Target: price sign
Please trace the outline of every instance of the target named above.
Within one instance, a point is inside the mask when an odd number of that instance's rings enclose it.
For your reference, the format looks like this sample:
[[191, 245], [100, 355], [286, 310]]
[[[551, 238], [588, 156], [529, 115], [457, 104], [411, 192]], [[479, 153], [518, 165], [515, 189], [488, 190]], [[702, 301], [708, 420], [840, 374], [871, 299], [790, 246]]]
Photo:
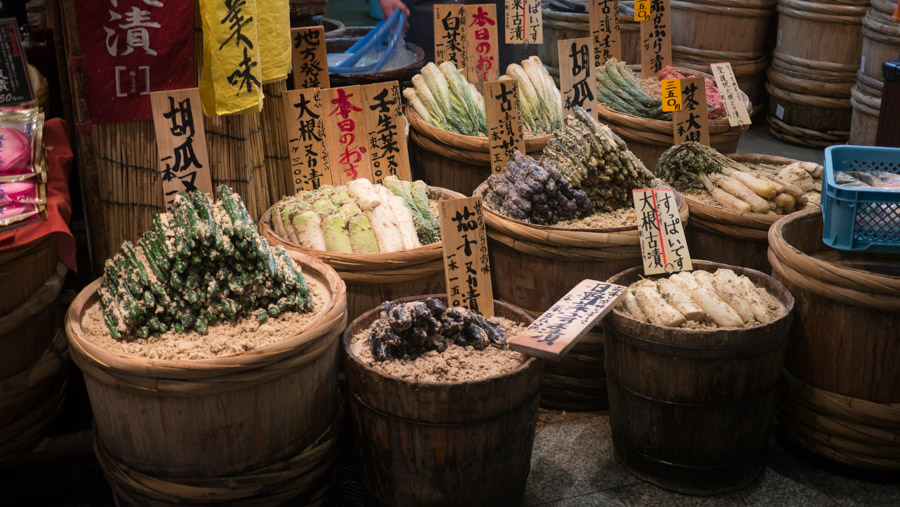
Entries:
[[593, 48], [592, 38], [580, 38], [563, 40], [558, 42], [558, 54], [560, 65], [560, 90], [563, 98], [564, 116], [571, 113], [575, 107], [581, 107], [594, 117], [597, 110], [595, 87]]
[[523, 331], [510, 340], [510, 349], [527, 354], [552, 360], [558, 359], [566, 353], [608, 313], [612, 310], [619, 300], [625, 295], [626, 287], [587, 279], [577, 285]]
[[543, 43], [541, 4], [540, 0], [506, 0], [504, 10], [505, 42], [511, 44], [539, 44]]
[[678, 212], [678, 208], [673, 190], [653, 189], [633, 189], [633, 196], [638, 225], [645, 275], [674, 272], [693, 269], [682, 224]]
[[651, 0], [635, 0], [634, 5], [634, 18], [633, 18], [635, 22], [641, 22], [650, 20]]
[[526, 14], [525, 42], [529, 44], [543, 44], [543, 32], [542, 9], [541, 0], [523, 0]]
[[662, 110], [665, 112], [671, 112], [680, 111], [682, 106], [680, 79], [665, 79], [661, 81], [662, 103]]
[[742, 97], [737, 81], [730, 63], [725, 62], [723, 63], [711, 63], [710, 66], [715, 80], [723, 100], [724, 106], [730, 126], [746, 126], [751, 124], [751, 120], [745, 104]]
[[467, 42], [466, 57], [466, 75], [469, 82], [476, 83], [498, 80], [499, 74], [499, 55], [498, 20], [495, 4], [477, 4], [475, 5], [466, 5], [466, 38]]
[[708, 113], [706, 99], [705, 78], [680, 79], [681, 91], [681, 100], [682, 106], [680, 110], [673, 113], [673, 125], [674, 143], [679, 144], [685, 141], [694, 141], [709, 146], [710, 139]]
[[454, 64], [462, 73], [466, 72], [467, 65], [466, 52], [467, 47], [466, 40], [466, 5], [452, 4], [434, 4], [434, 27], [435, 63], [439, 64], [448, 61]]
[[325, 126], [325, 141], [331, 169], [333, 183], [340, 185], [359, 178], [373, 179], [373, 175], [368, 142], [368, 131], [363, 107], [366, 102], [360, 85], [325, 89], [321, 91]]
[[405, 131], [405, 119], [402, 115], [399, 83], [395, 81], [364, 85], [362, 89], [365, 102], [365, 113], [374, 182], [382, 183], [385, 178], [392, 175], [404, 180], [412, 181]]
[[482, 201], [480, 197], [440, 201], [440, 220], [445, 277], [449, 306], [461, 306], [486, 316], [493, 316], [493, 301], [487, 240], [483, 215]]
[[0, 106], [10, 106], [33, 100], [34, 97], [27, 70], [27, 62], [19, 31], [18, 24], [14, 18], [0, 20], [0, 30], [2, 34], [0, 38]]
[[518, 82], [512, 79], [489, 82], [485, 83], [484, 94], [486, 105], [486, 116], [492, 173], [497, 174], [503, 172], [509, 160], [513, 157], [516, 150], [526, 154], [518, 91]]
[[[670, 11], [669, 0], [650, 0], [650, 19], [640, 23], [641, 33], [641, 55], [642, 77], [647, 78], [655, 75], [664, 68], [672, 65], [671, 32]], [[637, 5], [635, 11], [637, 14]]]
[[314, 190], [323, 185], [332, 185], [332, 176], [330, 162], [325, 143], [325, 125], [320, 90], [315, 88], [286, 91], [283, 101], [289, 145], [289, 150], [293, 187], [295, 191]]
[[611, 58], [621, 60], [620, 28], [618, 21], [618, 0], [591, 0], [589, 4], [589, 18], [595, 66], [603, 64]]
[[320, 88], [330, 88], [324, 30], [321, 26], [295, 28], [291, 30], [292, 50], [291, 56], [292, 62], [292, 76], [295, 89]]
[[162, 177], [165, 205], [168, 210], [179, 192], [200, 190], [212, 196], [212, 189], [200, 94], [197, 88], [151, 92], [150, 100], [158, 153], [159, 166]]

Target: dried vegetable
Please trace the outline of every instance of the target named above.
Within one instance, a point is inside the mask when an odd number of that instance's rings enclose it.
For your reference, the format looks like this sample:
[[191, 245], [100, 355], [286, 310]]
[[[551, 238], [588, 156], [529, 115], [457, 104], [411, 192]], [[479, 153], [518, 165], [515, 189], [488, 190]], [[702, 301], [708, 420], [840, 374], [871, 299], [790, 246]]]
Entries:
[[281, 247], [272, 248], [258, 232], [243, 202], [228, 186], [218, 188], [219, 201], [213, 202], [202, 192], [182, 193], [177, 196], [169, 213], [154, 215], [152, 227], [135, 243], [124, 241], [117, 255], [106, 261], [99, 290], [100, 302], [105, 324], [114, 338], [148, 337], [151, 333], [196, 331], [206, 335], [208, 327], [219, 321], [232, 321], [254, 314], [261, 321], [288, 312], [308, 312], [312, 310], [310, 291], [299, 268]]

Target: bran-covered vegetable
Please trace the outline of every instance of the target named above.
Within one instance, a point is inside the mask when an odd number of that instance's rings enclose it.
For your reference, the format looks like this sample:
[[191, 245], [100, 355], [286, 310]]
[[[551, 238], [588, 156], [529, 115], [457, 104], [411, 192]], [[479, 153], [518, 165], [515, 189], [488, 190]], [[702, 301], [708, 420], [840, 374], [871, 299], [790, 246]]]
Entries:
[[106, 261], [99, 291], [100, 303], [105, 324], [114, 338], [147, 337], [152, 333], [196, 331], [205, 335], [209, 326], [219, 321], [233, 321], [252, 314], [262, 321], [286, 312], [308, 312], [312, 310], [310, 291], [298, 267], [281, 247], [272, 248], [258, 232], [239, 196], [224, 184], [218, 188], [219, 201], [213, 202], [202, 192], [182, 193], [177, 196], [169, 213], [154, 215], [152, 225], [135, 244], [125, 240], [116, 256]]

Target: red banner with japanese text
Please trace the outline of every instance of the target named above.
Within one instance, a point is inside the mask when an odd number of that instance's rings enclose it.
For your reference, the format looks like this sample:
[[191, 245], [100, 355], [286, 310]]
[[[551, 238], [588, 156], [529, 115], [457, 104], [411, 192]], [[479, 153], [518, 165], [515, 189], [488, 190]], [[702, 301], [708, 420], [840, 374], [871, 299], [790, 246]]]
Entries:
[[194, 0], [74, 0], [82, 52], [88, 102], [93, 123], [110, 123], [152, 119], [150, 92], [194, 87]]

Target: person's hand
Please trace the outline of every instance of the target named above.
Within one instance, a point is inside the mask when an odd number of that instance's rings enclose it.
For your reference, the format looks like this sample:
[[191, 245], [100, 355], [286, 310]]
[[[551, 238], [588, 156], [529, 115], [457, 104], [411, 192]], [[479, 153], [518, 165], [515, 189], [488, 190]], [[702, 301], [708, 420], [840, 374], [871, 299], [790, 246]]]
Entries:
[[383, 12], [384, 19], [387, 19], [391, 16], [395, 9], [399, 9], [403, 12], [407, 19], [407, 21], [404, 28], [408, 28], [408, 19], [410, 15], [410, 12], [407, 6], [400, 0], [378, 0]]

